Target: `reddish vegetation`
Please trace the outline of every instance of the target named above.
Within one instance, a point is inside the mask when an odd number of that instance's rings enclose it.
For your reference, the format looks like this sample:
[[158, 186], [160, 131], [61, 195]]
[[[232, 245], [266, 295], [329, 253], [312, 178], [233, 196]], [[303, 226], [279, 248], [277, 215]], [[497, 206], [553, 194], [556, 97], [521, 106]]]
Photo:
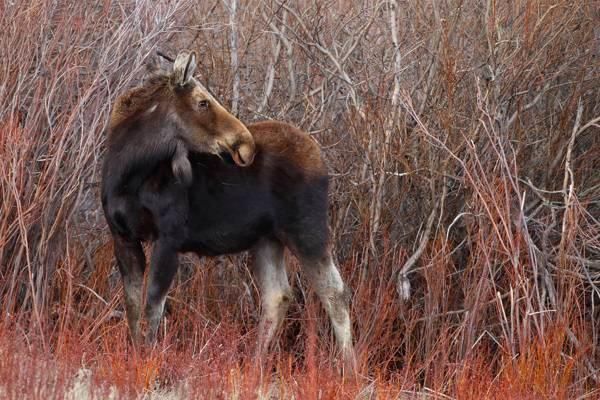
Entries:
[[[598, 311], [600, 270], [600, 68], [599, 15], [595, 2], [393, 1], [244, 1], [235, 14], [222, 2], [172, 1], [53, 2], [48, 0], [25, 0], [0, 4], [0, 265], [0, 398], [52, 399], [73, 392], [77, 374], [90, 373], [89, 396], [134, 398], [157, 389], [184, 393], [186, 398], [249, 398], [270, 393], [275, 398], [390, 398], [407, 397], [475, 399], [549, 399], [600, 398], [600, 315]], [[244, 256], [201, 260], [185, 257], [169, 298], [160, 346], [143, 354], [134, 354], [127, 340], [121, 287], [98, 197], [98, 175], [110, 105], [118, 93], [138, 83], [144, 72], [143, 61], [159, 47], [172, 54], [184, 46], [198, 52], [200, 77], [226, 106], [238, 107], [241, 120], [284, 119], [312, 133], [322, 147], [332, 172], [331, 221], [340, 268], [353, 293], [352, 311], [360, 369], [358, 378], [340, 377], [328, 321], [292, 257], [290, 277], [296, 295], [271, 364], [258, 369], [252, 358], [256, 337], [258, 295]], [[410, 297], [402, 301], [400, 288], [410, 282]]]

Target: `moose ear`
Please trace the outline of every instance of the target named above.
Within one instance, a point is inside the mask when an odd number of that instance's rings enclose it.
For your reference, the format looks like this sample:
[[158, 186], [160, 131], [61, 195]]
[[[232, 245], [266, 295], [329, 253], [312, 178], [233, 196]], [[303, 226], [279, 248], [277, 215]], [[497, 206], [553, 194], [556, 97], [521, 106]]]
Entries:
[[176, 58], [173, 65], [173, 75], [174, 83], [179, 86], [184, 86], [189, 82], [193, 75], [196, 68], [196, 56], [195, 52], [187, 53], [189, 52], [180, 52]]

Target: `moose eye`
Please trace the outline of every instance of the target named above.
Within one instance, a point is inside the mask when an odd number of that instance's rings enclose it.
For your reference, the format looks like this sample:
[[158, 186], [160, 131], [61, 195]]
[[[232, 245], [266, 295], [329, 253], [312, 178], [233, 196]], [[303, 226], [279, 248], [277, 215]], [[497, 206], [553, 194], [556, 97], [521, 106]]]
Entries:
[[198, 102], [198, 107], [200, 110], [204, 110], [208, 108], [209, 106], [209, 102], [206, 100], [202, 100]]

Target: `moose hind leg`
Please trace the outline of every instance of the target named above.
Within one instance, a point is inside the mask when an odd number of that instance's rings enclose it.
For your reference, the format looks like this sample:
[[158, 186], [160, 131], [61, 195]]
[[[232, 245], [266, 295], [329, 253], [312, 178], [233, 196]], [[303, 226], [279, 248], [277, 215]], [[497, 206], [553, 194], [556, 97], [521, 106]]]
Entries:
[[155, 342], [168, 291], [170, 287], [178, 267], [177, 253], [174, 247], [164, 240], [159, 240], [155, 243], [153, 251], [150, 268], [145, 312], [148, 324], [148, 330], [146, 338], [147, 343], [151, 344]]
[[115, 235], [114, 240], [114, 252], [122, 279], [124, 287], [126, 310], [126, 314], [130, 333], [132, 340], [136, 346], [139, 342], [139, 322], [141, 310], [143, 281], [145, 265], [145, 256], [140, 242], [126, 239], [124, 237]]
[[255, 247], [253, 251], [254, 259], [254, 273], [257, 280], [261, 296], [261, 304], [262, 308], [259, 326], [258, 355], [261, 356], [267, 352], [286, 315], [292, 295], [288, 280], [284, 258], [284, 248], [281, 243], [274, 241], [270, 241], [264, 240]]
[[317, 259], [302, 257], [301, 261], [303, 268], [307, 273], [311, 285], [317, 293], [331, 321], [332, 327], [339, 347], [340, 347], [345, 364], [350, 369], [355, 369], [355, 359], [352, 341], [351, 323], [349, 312], [349, 308], [350, 292], [344, 283], [329, 251], [328, 250], [325, 256]]

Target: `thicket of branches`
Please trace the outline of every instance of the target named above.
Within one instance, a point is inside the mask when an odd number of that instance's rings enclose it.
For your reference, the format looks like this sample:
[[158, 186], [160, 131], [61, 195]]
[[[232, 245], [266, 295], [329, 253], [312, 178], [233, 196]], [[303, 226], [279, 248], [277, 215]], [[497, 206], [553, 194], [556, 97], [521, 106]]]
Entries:
[[[114, 97], [143, 78], [145, 60], [158, 49], [173, 55], [183, 47], [198, 52], [199, 79], [242, 120], [281, 119], [305, 129], [321, 144], [332, 175], [331, 222], [336, 252], [344, 276], [353, 292], [352, 308], [357, 348], [364, 375], [377, 385], [384, 382], [411, 389], [426, 387], [455, 395], [491, 395], [484, 389], [495, 383], [509, 392], [571, 397], [599, 384], [600, 346], [600, 70], [600, 14], [595, 2], [547, 1], [283, 1], [274, 0], [156, 1], [58, 2], [29, 0], [0, 4], [0, 159], [0, 295], [3, 331], [17, 331], [20, 338], [46, 351], [66, 348], [68, 337], [93, 348], [114, 340], [125, 341], [120, 284], [98, 199], [98, 183], [107, 117]], [[166, 341], [193, 353], [219, 333], [235, 337], [255, 328], [257, 297], [243, 257], [214, 260], [186, 259], [170, 299]], [[294, 261], [290, 259], [297, 298], [279, 348], [311, 368], [311, 336], [322, 338], [319, 348], [328, 347], [326, 318], [306, 319], [306, 310], [316, 309]], [[228, 363], [252, 344], [244, 336], [227, 353]]]

